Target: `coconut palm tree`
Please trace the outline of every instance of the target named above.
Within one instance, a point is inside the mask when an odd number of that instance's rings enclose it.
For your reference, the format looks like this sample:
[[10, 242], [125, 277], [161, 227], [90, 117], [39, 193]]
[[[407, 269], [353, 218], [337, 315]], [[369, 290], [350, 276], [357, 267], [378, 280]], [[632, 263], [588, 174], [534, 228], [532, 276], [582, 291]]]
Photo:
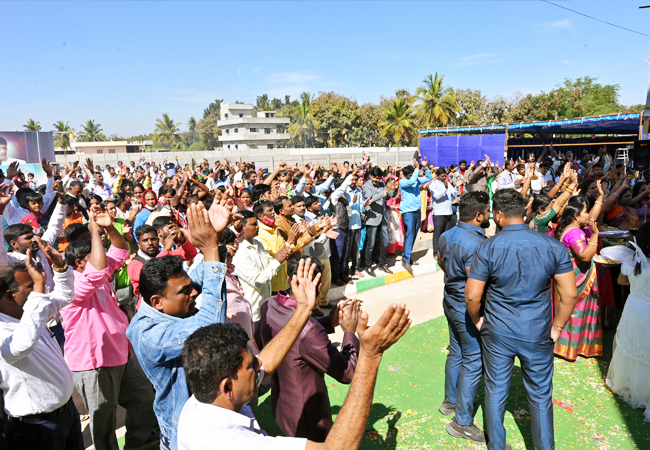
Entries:
[[156, 119], [156, 125], [154, 131], [154, 137], [158, 142], [162, 142], [166, 144], [171, 148], [175, 142], [179, 142], [181, 140], [180, 131], [180, 124], [175, 122], [170, 118], [168, 113], [163, 113], [162, 118]]
[[81, 125], [82, 130], [79, 134], [80, 140], [82, 142], [94, 142], [105, 141], [106, 138], [101, 129], [101, 124], [93, 122], [95, 120], [88, 120], [87, 122]]
[[197, 122], [196, 120], [193, 116], [189, 118], [187, 123], [188, 129], [190, 133], [191, 139], [192, 143], [191, 141], [190, 146], [195, 140], [196, 134]]
[[25, 131], [30, 132], [37, 132], [41, 131], [41, 127], [40, 122], [34, 120], [34, 119], [30, 118], [26, 124], [24, 125]]
[[416, 92], [416, 98], [418, 103], [415, 107], [414, 111], [418, 117], [420, 124], [428, 129], [433, 125], [445, 126], [449, 123], [453, 123], [457, 112], [460, 108], [455, 96], [455, 91], [451, 88], [443, 85], [443, 80], [444, 76], [438, 76], [437, 71], [434, 78], [430, 73], [423, 81], [423, 86], [419, 87]]
[[412, 115], [412, 108], [409, 99], [401, 98], [394, 98], [392, 102], [381, 111], [384, 118], [379, 124], [381, 130], [380, 132], [382, 136], [388, 136], [392, 138], [396, 145], [403, 141], [407, 144], [410, 142], [415, 130], [415, 121]]
[[318, 123], [313, 114], [311, 104], [312, 97], [308, 92], [303, 92], [301, 95], [302, 102], [298, 105], [295, 108], [292, 115], [292, 122], [289, 128], [289, 132], [293, 137], [297, 137], [299, 141], [305, 148], [310, 141], [313, 146], [313, 138], [318, 128]]
[[53, 124], [53, 126], [55, 129], [54, 144], [55, 146], [64, 150], [71, 148], [70, 145], [70, 140], [75, 130], [69, 126], [69, 122], [64, 122], [60, 120]]

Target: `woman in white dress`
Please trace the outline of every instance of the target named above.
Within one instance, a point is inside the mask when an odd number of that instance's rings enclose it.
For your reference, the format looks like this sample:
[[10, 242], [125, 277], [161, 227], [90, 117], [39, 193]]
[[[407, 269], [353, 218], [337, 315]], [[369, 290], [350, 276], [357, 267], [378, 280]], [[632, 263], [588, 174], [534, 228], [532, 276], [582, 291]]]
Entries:
[[637, 244], [634, 257], [622, 263], [620, 276], [617, 281], [622, 285], [630, 285], [630, 294], [626, 302], [615, 337], [613, 355], [606, 380], [607, 384], [613, 392], [617, 394], [633, 407], [638, 408], [644, 408], [645, 421], [650, 422], [650, 242], [650, 223], [645, 223], [638, 231], [636, 235]]

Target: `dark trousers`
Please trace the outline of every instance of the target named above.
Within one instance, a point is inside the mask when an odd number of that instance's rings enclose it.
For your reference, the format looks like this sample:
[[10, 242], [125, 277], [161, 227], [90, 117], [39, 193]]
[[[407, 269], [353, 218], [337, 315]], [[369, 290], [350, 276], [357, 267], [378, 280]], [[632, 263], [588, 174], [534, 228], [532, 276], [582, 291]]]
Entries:
[[349, 247], [349, 238], [347, 230], [339, 229], [335, 230], [338, 234], [337, 239], [330, 239], [330, 261], [332, 276], [332, 280], [340, 280], [346, 277], [347, 267], [347, 258]]
[[388, 225], [386, 218], [384, 216], [380, 225], [374, 226], [366, 225], [366, 233], [365, 254], [366, 260], [365, 262], [367, 267], [372, 267], [372, 257], [378, 235], [378, 233], [381, 240], [381, 247], [379, 257], [378, 265], [382, 266], [386, 264], [387, 247], [389, 242]]
[[444, 303], [444, 311], [448, 322], [450, 345], [445, 367], [445, 400], [456, 405], [456, 420], [459, 425], [466, 426], [472, 426], [475, 412], [475, 400], [482, 373], [482, 364], [480, 340], [480, 335], [466, 310], [463, 314], [452, 310]]
[[504, 450], [506, 443], [506, 431], [503, 423], [515, 356], [519, 359], [530, 411], [532, 440], [534, 450], [544, 450], [555, 449], [553, 422], [552, 388], [554, 343], [550, 338], [542, 342], [526, 342], [484, 331], [481, 335], [485, 381], [485, 432], [488, 440], [487, 445], [489, 450]]
[[449, 230], [452, 226], [452, 215], [433, 215], [434, 228], [433, 239], [433, 249], [434, 255], [439, 252], [439, 239], [442, 233]]
[[405, 263], [412, 264], [411, 253], [419, 230], [421, 219], [421, 213], [419, 210], [414, 212], [408, 212], [402, 213], [402, 220], [405, 234], [404, 243], [404, 248], [402, 261]]
[[359, 265], [359, 252], [361, 233], [361, 229], [351, 230], [353, 229], [348, 229], [349, 248], [348, 255], [348, 259], [347, 259], [350, 263], [350, 268], [348, 273], [351, 275], [354, 275]]
[[35, 423], [25, 423], [7, 422], [5, 428], [5, 445], [8, 450], [84, 450], [84, 445], [79, 413], [73, 403], [66, 411], [52, 418]]

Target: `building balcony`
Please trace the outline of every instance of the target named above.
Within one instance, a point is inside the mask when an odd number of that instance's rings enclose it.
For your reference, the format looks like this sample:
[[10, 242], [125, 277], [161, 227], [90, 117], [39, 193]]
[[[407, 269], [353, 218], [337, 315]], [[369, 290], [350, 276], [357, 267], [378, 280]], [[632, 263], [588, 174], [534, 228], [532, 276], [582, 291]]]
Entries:
[[219, 127], [236, 126], [248, 124], [253, 125], [257, 125], [263, 128], [265, 124], [266, 125], [281, 125], [290, 123], [290, 118], [286, 117], [263, 118], [251, 117], [236, 117], [217, 121], [217, 124]]
[[265, 141], [288, 140], [291, 138], [289, 133], [268, 133], [263, 132], [247, 133], [233, 133], [225, 134], [223, 133], [217, 137], [220, 142], [232, 142], [239, 141], [237, 142], [250, 141]]

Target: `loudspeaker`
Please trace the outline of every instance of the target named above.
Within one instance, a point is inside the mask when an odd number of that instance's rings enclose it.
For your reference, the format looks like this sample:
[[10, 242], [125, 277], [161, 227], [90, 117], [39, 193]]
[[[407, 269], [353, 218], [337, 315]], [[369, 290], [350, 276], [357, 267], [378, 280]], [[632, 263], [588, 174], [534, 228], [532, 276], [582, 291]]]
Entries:
[[642, 172], [649, 169], [650, 163], [650, 140], [640, 140], [634, 142], [634, 156], [633, 160], [634, 164], [634, 169], [637, 171]]

